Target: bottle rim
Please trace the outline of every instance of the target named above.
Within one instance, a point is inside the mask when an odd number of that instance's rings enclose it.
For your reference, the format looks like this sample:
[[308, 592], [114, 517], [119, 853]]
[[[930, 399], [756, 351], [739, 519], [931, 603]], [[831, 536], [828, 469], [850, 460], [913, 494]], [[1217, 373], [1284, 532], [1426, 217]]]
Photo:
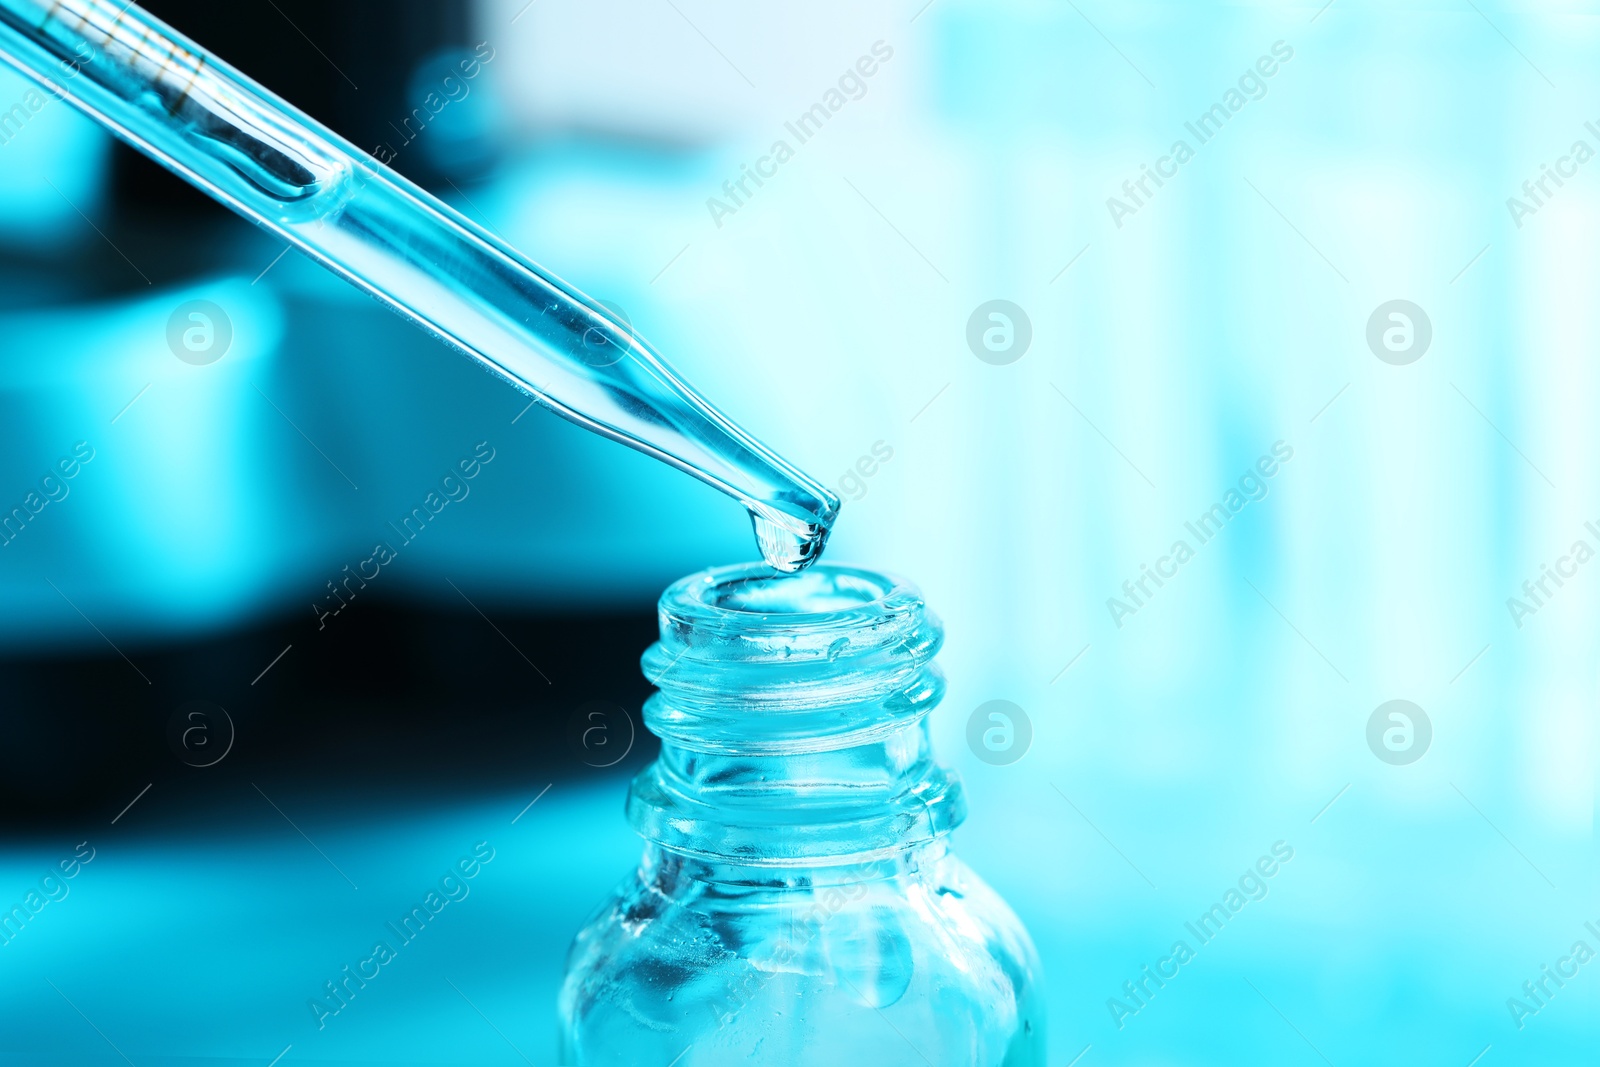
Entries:
[[823, 561], [798, 574], [779, 574], [761, 562], [712, 568], [677, 581], [662, 594], [658, 605], [661, 639], [666, 651], [677, 652], [715, 645], [717, 658], [774, 659], [835, 658], [845, 652], [854, 655], [899, 642], [928, 615], [922, 592], [910, 581], [873, 568]]

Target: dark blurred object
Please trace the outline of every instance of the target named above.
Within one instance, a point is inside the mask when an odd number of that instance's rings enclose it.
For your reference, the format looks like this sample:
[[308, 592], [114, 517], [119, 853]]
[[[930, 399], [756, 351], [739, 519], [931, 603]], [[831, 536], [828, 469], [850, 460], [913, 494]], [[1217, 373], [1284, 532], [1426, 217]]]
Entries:
[[[403, 804], [448, 795], [521, 788], [574, 777], [617, 775], [620, 783], [655, 756], [657, 740], [643, 729], [639, 707], [652, 688], [642, 675], [638, 658], [657, 633], [653, 611], [585, 616], [522, 616], [488, 608], [493, 621], [469, 608], [373, 603], [355, 602], [343, 624], [319, 632], [299, 619], [156, 650], [130, 650], [131, 661], [106, 645], [88, 654], [0, 659], [0, 691], [5, 692], [5, 744], [0, 747], [0, 837], [113, 816], [149, 783], [155, 795], [189, 807], [225, 805], [250, 797], [251, 777], [293, 781], [306, 793], [359, 795]], [[174, 735], [190, 725], [184, 711], [195, 707], [225, 710], [204, 723], [216, 745], [177, 748]]]
[[[407, 99], [412, 74], [424, 60], [445, 49], [468, 47], [472, 21], [471, 0], [236, 0], [222, 5], [210, 0], [149, 0], [141, 6], [365, 150], [398, 137], [392, 124], [403, 120], [418, 102]], [[119, 143], [113, 162], [114, 200], [118, 211], [142, 217], [152, 212], [182, 215], [222, 214], [227, 210], [145, 157]], [[427, 153], [404, 153], [393, 165], [408, 177], [426, 186], [441, 177]]]

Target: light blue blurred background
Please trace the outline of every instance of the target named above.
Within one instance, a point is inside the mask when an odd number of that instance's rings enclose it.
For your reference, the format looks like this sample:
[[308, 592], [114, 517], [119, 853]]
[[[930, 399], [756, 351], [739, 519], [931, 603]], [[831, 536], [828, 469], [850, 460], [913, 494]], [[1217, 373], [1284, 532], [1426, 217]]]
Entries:
[[[1600, 952], [1597, 857], [1596, 566], [1585, 566], [1519, 627], [1506, 602], [1600, 523], [1594, 299], [1600, 162], [1589, 162], [1518, 226], [1506, 202], [1580, 139], [1600, 150], [1597, 4], [899, 3], [881, 6], [492, 0], [478, 8], [504, 157], [488, 178], [445, 197], [593, 296], [614, 302], [713, 401], [816, 477], [835, 485], [880, 440], [894, 450], [841, 517], [831, 554], [912, 577], [947, 624], [949, 696], [932, 720], [939, 751], [965, 775], [973, 811], [956, 847], [1022, 914], [1045, 959], [1053, 1064], [1581, 1064], [1600, 1048], [1600, 962], [1588, 964], [1519, 1029], [1506, 1002], [1581, 939]], [[1, 492], [7, 509], [78, 439], [97, 457], [0, 559], [4, 641], [17, 650], [99, 642], [82, 615], [128, 646], [295, 612], [479, 439], [501, 450], [464, 505], [396, 573], [410, 597], [452, 599], [447, 577], [482, 605], [564, 609], [641, 603], [679, 574], [752, 555], [743, 513], [699, 484], [557, 421], [292, 254], [258, 277], [278, 250], [239, 223], [235, 266], [185, 284], [82, 305], [47, 284], [0, 318]], [[0, 902], [8, 904], [84, 837], [98, 858], [0, 957], [0, 1063], [133, 1063], [282, 1062], [552, 1063], [556, 989], [567, 939], [639, 850], [621, 817], [622, 780], [561, 784], [513, 825], [527, 794], [300, 812], [299, 826], [361, 887], [356, 892], [268, 811], [204, 840], [106, 824], [0, 855]], [[66, 199], [92, 216], [105, 138], [56, 104], [0, 149], [0, 236], [28, 245], [100, 240]], [[303, 1003], [478, 840], [500, 850], [467, 899], [321, 1032]], [[1295, 858], [1167, 987], [1120, 1027], [1108, 1004], [1279, 840]], [[793, 159], [718, 227], [705, 204], [879, 40], [894, 55]], [[1120, 627], [1107, 605], [1280, 440], [1294, 452], [1254, 501]], [[1119, 227], [1107, 205], [1279, 40], [1294, 51], [1253, 99]], [[171, 307], [194, 296], [226, 306], [238, 332], [229, 358], [205, 368], [174, 361], [161, 333]], [[997, 697], [1025, 709], [1035, 737], [1019, 762], [992, 767], [966, 747], [967, 716]], [[1416, 763], [1390, 766], [1368, 749], [1367, 719], [1389, 699], [1413, 700], [1432, 720], [1432, 746]], [[1004, 367], [976, 359], [964, 336], [975, 307], [1012, 300], [1031, 320], [1032, 346]], [[1423, 308], [1434, 334], [1422, 359], [1395, 367], [1367, 346], [1368, 316], [1394, 298]], [[21, 97], [25, 83], [3, 75], [0, 102]]]

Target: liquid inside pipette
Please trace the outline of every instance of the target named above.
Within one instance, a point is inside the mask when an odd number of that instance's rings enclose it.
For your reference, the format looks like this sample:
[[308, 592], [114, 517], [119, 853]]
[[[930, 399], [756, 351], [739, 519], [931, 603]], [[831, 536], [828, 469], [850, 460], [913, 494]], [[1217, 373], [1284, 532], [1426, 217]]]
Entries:
[[[678, 467], [736, 499], [750, 512], [761, 554], [776, 571], [797, 572], [819, 558], [840, 505], [837, 497], [716, 410], [610, 312], [133, 4], [110, 0], [0, 0], [0, 56], [178, 175], [314, 258], [431, 333], [516, 383], [563, 417]], [[595, 336], [610, 338], [628, 358], [593, 363]]]

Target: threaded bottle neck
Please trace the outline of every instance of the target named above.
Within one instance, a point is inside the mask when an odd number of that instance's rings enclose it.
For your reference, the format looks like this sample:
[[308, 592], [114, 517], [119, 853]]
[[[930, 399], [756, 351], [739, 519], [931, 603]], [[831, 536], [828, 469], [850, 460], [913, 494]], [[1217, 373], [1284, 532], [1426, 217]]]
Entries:
[[638, 833], [667, 850], [691, 856], [781, 867], [838, 862], [915, 847], [949, 832], [965, 814], [958, 780], [932, 760], [925, 719], [944, 693], [943, 677], [932, 661], [942, 641], [942, 628], [913, 585], [886, 575], [845, 565], [820, 564], [797, 576], [777, 577], [760, 565], [721, 568], [692, 576], [670, 586], [659, 601], [660, 639], [643, 657], [645, 675], [660, 688], [644, 705], [645, 726], [662, 739], [661, 755], [633, 781], [628, 813]]

